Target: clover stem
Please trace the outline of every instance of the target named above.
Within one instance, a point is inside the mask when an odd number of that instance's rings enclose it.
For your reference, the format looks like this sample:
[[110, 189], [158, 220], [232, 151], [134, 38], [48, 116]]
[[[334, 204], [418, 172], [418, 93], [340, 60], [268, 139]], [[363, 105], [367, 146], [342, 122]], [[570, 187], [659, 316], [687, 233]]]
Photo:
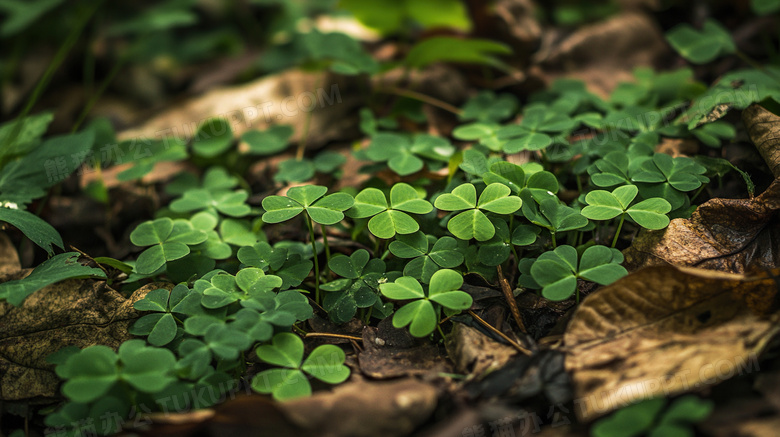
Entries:
[[321, 232], [323, 236], [323, 240], [326, 258], [326, 263], [324, 267], [324, 274], [329, 276], [330, 272], [329, 266], [330, 256], [330, 252], [325, 225], [320, 224]]
[[626, 213], [622, 213], [624, 214], [621, 214], [621, 218], [615, 233], [612, 243], [611, 248], [615, 248], [625, 219]]
[[430, 96], [414, 91], [391, 86], [391, 87], [377, 89], [375, 92], [395, 95], [409, 98], [420, 101], [452, 113], [456, 115], [459, 115], [463, 112], [458, 108], [445, 102]]
[[441, 337], [443, 341], [445, 339], [445, 335], [442, 329], [440, 324], [437, 324], [437, 329]]
[[551, 232], [552, 247], [555, 248], [557, 247], [556, 235], [554, 231]]
[[318, 305], [320, 302], [320, 291], [319, 287], [320, 279], [320, 275], [318, 257], [316, 247], [315, 236], [314, 234], [312, 221], [308, 213], [305, 214], [307, 226], [310, 234], [310, 239], [312, 247], [312, 252], [314, 264], [315, 274], [315, 301]]
[[699, 188], [690, 199], [691, 199], [692, 202], [697, 198], [706, 187], [705, 183], [704, 185], [703, 183]]

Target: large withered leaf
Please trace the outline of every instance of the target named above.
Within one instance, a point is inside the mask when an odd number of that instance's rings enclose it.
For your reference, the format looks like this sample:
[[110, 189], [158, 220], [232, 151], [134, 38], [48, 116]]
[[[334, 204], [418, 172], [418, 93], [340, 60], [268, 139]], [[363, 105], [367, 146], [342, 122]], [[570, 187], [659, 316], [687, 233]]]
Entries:
[[742, 119], [748, 131], [750, 138], [767, 164], [775, 178], [780, 178], [780, 117], [765, 109], [756, 103], [743, 110]]
[[734, 273], [740, 273], [760, 269], [780, 266], [780, 221], [777, 217], [777, 212], [780, 208], [780, 178], [778, 178], [760, 195], [752, 199], [712, 199], [699, 206], [689, 219], [674, 219], [666, 230], [646, 232], [635, 239], [633, 245], [624, 252], [628, 270], [634, 270], [647, 266], [667, 263], [680, 266], [689, 266]]
[[45, 361], [46, 357], [64, 347], [73, 345], [82, 348], [96, 344], [102, 344], [114, 348], [133, 337], [128, 333], [128, 328], [140, 315], [133, 307], [133, 303], [163, 284], [149, 284], [137, 290], [128, 299], [102, 281], [88, 279], [66, 280], [46, 287], [30, 295], [19, 308], [0, 301], [0, 401], [39, 400], [58, 396], [59, 380], [53, 371], [54, 366]]
[[386, 437], [398, 437], [408, 435], [432, 414], [437, 404], [437, 390], [432, 385], [410, 378], [397, 380], [374, 382], [364, 381], [350, 382], [336, 387], [331, 391], [316, 392], [313, 396], [282, 402], [270, 402], [267, 398], [259, 396], [242, 396], [217, 406], [212, 410], [202, 410], [198, 413], [167, 413], [152, 416], [154, 423], [145, 435], [152, 436], [168, 435], [187, 436], [279, 436], [283, 437], [307, 435], [329, 437], [342, 436], [365, 437], [381, 436]]
[[[754, 370], [759, 356], [768, 341], [780, 331], [776, 309], [777, 282], [768, 272], [750, 276], [716, 272], [702, 269], [656, 266], [640, 270], [589, 296], [575, 312], [564, 337], [567, 352], [566, 367], [574, 381], [576, 412], [579, 418], [588, 421], [639, 399], [655, 396], [666, 396], [699, 389], [708, 384], [715, 384], [739, 373]], [[780, 269], [770, 273], [777, 275]]]

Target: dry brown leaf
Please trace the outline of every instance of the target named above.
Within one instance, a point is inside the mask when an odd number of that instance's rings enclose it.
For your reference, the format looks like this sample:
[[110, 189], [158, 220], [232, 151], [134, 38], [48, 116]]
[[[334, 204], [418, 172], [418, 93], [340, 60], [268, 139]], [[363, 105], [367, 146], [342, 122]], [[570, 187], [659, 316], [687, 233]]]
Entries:
[[457, 322], [447, 338], [446, 346], [449, 357], [453, 361], [458, 372], [473, 375], [477, 378], [486, 373], [501, 368], [508, 362], [510, 358], [519, 352], [514, 347], [496, 342], [477, 330]]
[[105, 282], [87, 279], [61, 281], [31, 294], [19, 308], [0, 301], [0, 325], [3, 329], [0, 333], [0, 401], [36, 400], [57, 397], [59, 380], [53, 371], [54, 366], [45, 362], [46, 357], [64, 347], [72, 345], [81, 348], [100, 343], [116, 349], [123, 342], [133, 337], [127, 333], [130, 325], [141, 315], [133, 309], [133, 303], [142, 298], [150, 291], [164, 284], [149, 284], [137, 290], [128, 298], [108, 286]]
[[362, 100], [359, 96], [358, 83], [355, 79], [321, 73], [309, 73], [295, 70], [274, 74], [243, 85], [212, 90], [201, 96], [187, 100], [157, 115], [138, 127], [121, 132], [117, 135], [121, 140], [136, 138], [160, 139], [167, 136], [189, 139], [194, 135], [198, 124], [212, 117], [221, 117], [228, 120], [236, 137], [251, 129], [264, 129], [274, 124], [292, 125], [294, 131], [292, 142], [299, 142], [305, 130], [306, 120], [311, 113], [307, 145], [316, 148], [330, 141], [348, 137], [356, 131], [356, 109]]
[[768, 111], [758, 104], [752, 104], [742, 112], [742, 119], [747, 129], [750, 138], [767, 164], [775, 178], [780, 178], [780, 117]]
[[692, 390], [727, 379], [737, 373], [751, 370], [767, 342], [780, 331], [777, 314], [764, 318], [750, 310], [748, 301], [752, 295], [777, 294], [777, 282], [766, 274], [749, 277], [700, 269], [656, 266], [636, 272], [589, 296], [576, 311], [564, 337], [567, 351], [566, 368], [572, 374], [575, 390], [575, 407], [578, 417], [588, 421], [639, 399], [660, 395], [672, 395]]
[[208, 437], [212, 436], [251, 437], [262, 435], [278, 437], [292, 437], [314, 435], [322, 437], [337, 436], [368, 437], [392, 437], [408, 435], [429, 418], [437, 404], [438, 393], [434, 387], [414, 379], [402, 379], [388, 382], [370, 382], [361, 380], [337, 386], [331, 391], [318, 392], [309, 397], [280, 402], [273, 402], [262, 396], [242, 396], [219, 405], [210, 410], [194, 413], [177, 413], [152, 416], [154, 423], [145, 435], [154, 436], [167, 435]]
[[[652, 17], [640, 12], [628, 11], [614, 16], [604, 21], [582, 27], [558, 43], [543, 43], [551, 49], [541, 49], [535, 57], [542, 70], [541, 76], [547, 83], [559, 77], [569, 77], [583, 80], [587, 83], [590, 90], [603, 96], [609, 94], [620, 81], [633, 80], [632, 71], [639, 66], [653, 66], [668, 53], [669, 48], [660, 29]], [[548, 32], [547, 36], [552, 36], [553, 32]]]
[[780, 178], [777, 178], [764, 193], [752, 199], [712, 199], [699, 206], [689, 219], [673, 219], [666, 230], [646, 232], [635, 239], [631, 247], [624, 252], [627, 269], [634, 270], [647, 266], [667, 263], [682, 266], [689, 266], [734, 273], [742, 273], [753, 270], [780, 266], [780, 222], [777, 218], [777, 212], [780, 208]]

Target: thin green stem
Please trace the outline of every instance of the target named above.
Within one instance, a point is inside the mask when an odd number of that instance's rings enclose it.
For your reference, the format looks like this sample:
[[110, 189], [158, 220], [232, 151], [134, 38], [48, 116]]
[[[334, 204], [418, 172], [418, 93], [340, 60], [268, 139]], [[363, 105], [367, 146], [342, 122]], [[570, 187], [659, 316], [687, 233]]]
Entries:
[[552, 247], [555, 248], [557, 247], [556, 233], [554, 231], [552, 232], [551, 233]]
[[310, 239], [312, 247], [312, 251], [315, 273], [315, 301], [318, 305], [320, 302], [320, 291], [319, 287], [320, 283], [320, 275], [318, 257], [316, 247], [315, 236], [314, 234], [312, 221], [308, 213], [305, 213], [306, 221], [310, 236]]
[[625, 220], [626, 213], [622, 213], [624, 214], [621, 214], [621, 218], [615, 233], [612, 243], [611, 248], [615, 248], [623, 225]]
[[694, 194], [694, 195], [690, 197], [691, 201], [693, 202], [701, 193], [706, 187], [706, 184], [702, 184], [697, 190]]
[[440, 324], [437, 324], [437, 329], [441, 337], [443, 341], [445, 339], [445, 335], [442, 329]]
[[322, 236], [323, 236], [323, 240], [326, 258], [326, 263], [324, 267], [324, 275], [330, 275], [329, 262], [331, 257], [325, 225], [320, 224]]
[[72, 128], [72, 132], [76, 132], [100, 97], [102, 95], [113, 80], [125, 65], [129, 55], [125, 54], [114, 66], [94, 94], [92, 94], [89, 100], [85, 105], [78, 117]]

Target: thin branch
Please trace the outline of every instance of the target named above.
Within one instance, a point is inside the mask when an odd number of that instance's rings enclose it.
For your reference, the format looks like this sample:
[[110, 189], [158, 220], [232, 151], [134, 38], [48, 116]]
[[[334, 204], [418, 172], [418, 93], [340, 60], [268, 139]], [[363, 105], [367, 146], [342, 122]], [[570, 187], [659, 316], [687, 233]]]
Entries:
[[497, 269], [500, 287], [510, 308], [512, 314], [519, 329], [522, 333], [527, 335], [527, 331], [518, 308], [514, 295], [508, 282], [504, 276], [501, 266], [498, 264]]
[[435, 98], [415, 91], [394, 87], [386, 87], [375, 90], [376, 92], [396, 95], [413, 99], [418, 100], [431, 105], [452, 113], [456, 115], [460, 115], [463, 112], [458, 108], [441, 100]]
[[361, 341], [363, 340], [362, 337], [353, 336], [340, 334], [330, 333], [311, 332], [304, 335], [305, 338], [314, 337], [321, 337], [338, 338], [350, 340]]
[[481, 318], [471, 310], [468, 310], [468, 312], [474, 319], [485, 327], [489, 330], [502, 338], [519, 351], [527, 355], [531, 356], [532, 352], [519, 344], [510, 338], [505, 334], [494, 327]]

